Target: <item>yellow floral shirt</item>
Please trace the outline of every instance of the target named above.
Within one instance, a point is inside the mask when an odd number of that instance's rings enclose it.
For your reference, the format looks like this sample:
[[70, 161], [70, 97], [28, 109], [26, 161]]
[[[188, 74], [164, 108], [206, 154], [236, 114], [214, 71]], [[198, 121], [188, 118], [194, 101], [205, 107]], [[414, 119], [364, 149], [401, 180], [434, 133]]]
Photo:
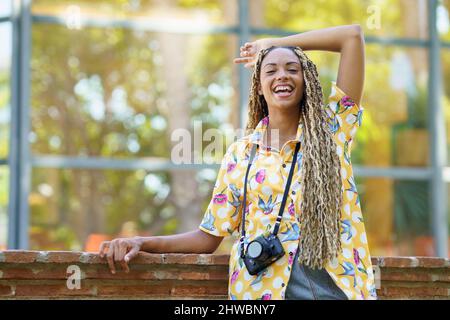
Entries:
[[[239, 241], [242, 212], [241, 207], [244, 180], [252, 142], [260, 145], [256, 154], [248, 176], [246, 219], [245, 225], [246, 229], [245, 246], [255, 238], [266, 231], [272, 231], [276, 220], [288, 175], [296, 142], [302, 139], [302, 124], [299, 124], [296, 139], [287, 142], [280, 150], [265, 148], [262, 141], [268, 122], [266, 117], [258, 125], [253, 133], [234, 142], [228, 149], [223, 159], [213, 191], [213, 196], [199, 227], [203, 231], [216, 236], [234, 235], [236, 239], [232, 247], [230, 256], [228, 293], [229, 299], [260, 299], [265, 300], [274, 299], [283, 300], [292, 269], [292, 265], [299, 242], [299, 224], [301, 212], [300, 171], [302, 156], [302, 147], [298, 153], [297, 162], [288, 198], [278, 234], [286, 254], [255, 276], [249, 274], [241, 258]], [[363, 109], [357, 105], [332, 81], [332, 89], [325, 111], [328, 116], [327, 121], [337, 145], [337, 150], [341, 163], [343, 190], [343, 202], [340, 228], [342, 247], [337, 259], [328, 262], [326, 269], [339, 288], [344, 292], [349, 299], [376, 299], [373, 271], [361, 209], [350, 158], [352, 143], [357, 129], [361, 124]]]

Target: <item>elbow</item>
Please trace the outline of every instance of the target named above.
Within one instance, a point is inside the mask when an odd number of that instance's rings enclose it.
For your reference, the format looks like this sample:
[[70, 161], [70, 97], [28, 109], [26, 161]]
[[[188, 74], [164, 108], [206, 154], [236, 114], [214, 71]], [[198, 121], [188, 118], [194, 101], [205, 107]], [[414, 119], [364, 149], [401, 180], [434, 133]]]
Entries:
[[197, 235], [198, 239], [199, 247], [198, 253], [202, 253], [211, 254], [215, 252], [223, 239], [223, 237], [222, 237], [211, 235], [199, 229], [200, 230], [196, 230]]
[[363, 41], [364, 39], [364, 33], [362, 28], [360, 24], [358, 24], [348, 25], [349, 29], [349, 37], [353, 39], [357, 39]]
[[210, 249], [212, 248], [208, 249], [204, 252], [207, 254], [213, 254], [216, 250], [216, 248]]
[[355, 50], [355, 48], [363, 48], [364, 46], [364, 34], [362, 28], [359, 24], [352, 24], [354, 25], [350, 25], [346, 26], [346, 34], [343, 40], [340, 50], [341, 52], [349, 50]]
[[217, 246], [214, 245], [210, 245], [202, 249], [200, 253], [205, 254], [212, 254], [216, 251], [217, 247]]

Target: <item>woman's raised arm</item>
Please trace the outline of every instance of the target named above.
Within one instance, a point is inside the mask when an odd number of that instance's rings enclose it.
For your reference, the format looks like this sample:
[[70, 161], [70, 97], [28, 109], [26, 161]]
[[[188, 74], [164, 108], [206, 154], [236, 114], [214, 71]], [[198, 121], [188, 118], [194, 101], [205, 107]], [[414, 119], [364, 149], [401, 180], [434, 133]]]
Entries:
[[298, 46], [303, 50], [316, 50], [338, 52], [341, 54], [337, 79], [337, 86], [350, 96], [355, 103], [359, 105], [361, 100], [364, 84], [365, 55], [363, 31], [359, 24], [347, 25], [315, 30], [280, 38], [266, 38], [247, 43], [241, 48], [240, 57], [234, 60], [235, 63], [245, 63], [245, 67], [252, 67], [260, 50], [273, 46]]

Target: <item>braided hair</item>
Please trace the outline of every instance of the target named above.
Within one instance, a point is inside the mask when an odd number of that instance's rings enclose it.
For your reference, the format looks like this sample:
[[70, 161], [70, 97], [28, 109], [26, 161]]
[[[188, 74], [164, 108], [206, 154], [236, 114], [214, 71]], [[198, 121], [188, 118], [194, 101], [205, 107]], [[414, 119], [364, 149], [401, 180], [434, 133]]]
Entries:
[[247, 130], [253, 130], [264, 117], [269, 116], [268, 106], [264, 96], [257, 93], [260, 86], [260, 75], [262, 62], [269, 52], [276, 48], [286, 48], [292, 50], [298, 57], [303, 70], [305, 89], [302, 100], [299, 104], [300, 112], [299, 122], [303, 124], [303, 135], [301, 176], [300, 180], [302, 196], [300, 222], [299, 261], [311, 268], [324, 268], [331, 259], [336, 258], [341, 249], [340, 232], [340, 214], [342, 205], [343, 189], [341, 177], [341, 165], [334, 140], [327, 122], [327, 116], [323, 106], [323, 94], [316, 66], [299, 47], [272, 47], [260, 51], [253, 73], [251, 89], [249, 98]]

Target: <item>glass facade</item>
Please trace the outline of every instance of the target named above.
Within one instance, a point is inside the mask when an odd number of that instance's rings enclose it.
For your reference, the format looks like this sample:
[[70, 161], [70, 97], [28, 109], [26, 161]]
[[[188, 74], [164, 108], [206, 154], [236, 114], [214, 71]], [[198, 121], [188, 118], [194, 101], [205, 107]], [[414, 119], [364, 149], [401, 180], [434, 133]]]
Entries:
[[[30, 250], [79, 250], [96, 251], [99, 242], [116, 236], [170, 234], [192, 230], [197, 227], [209, 201], [223, 149], [216, 153], [209, 164], [205, 155], [193, 166], [177, 166], [170, 163], [174, 145], [173, 134], [178, 128], [194, 134], [200, 122], [202, 134], [209, 129], [238, 129], [245, 120], [250, 73], [231, 63], [242, 42], [266, 36], [281, 36], [314, 29], [356, 23], [362, 25], [366, 38], [366, 78], [362, 105], [365, 109], [363, 123], [356, 136], [352, 158], [372, 255], [436, 255], [436, 227], [433, 223], [432, 191], [436, 181], [431, 172], [437, 169], [430, 143], [436, 140], [430, 105], [430, 85], [442, 85], [443, 91], [439, 101], [444, 109], [447, 144], [450, 139], [450, 113], [449, 96], [450, 58], [449, 1], [437, 1], [436, 17], [429, 21], [429, 0], [360, 1], [246, 0], [222, 1], [218, 0], [74, 1], [34, 0], [29, 7], [31, 28], [22, 34], [30, 43], [29, 76], [16, 87], [11, 86], [12, 26], [10, 21], [0, 22], [0, 39], [8, 39], [9, 46], [0, 46], [0, 97], [0, 159], [5, 159], [0, 170], [0, 188], [5, 188], [0, 197], [0, 248], [6, 246], [4, 229], [25, 234]], [[26, 141], [20, 141], [31, 153], [22, 160], [30, 165], [29, 183], [9, 190], [9, 176], [17, 173], [15, 169], [9, 173], [7, 160], [10, 141], [11, 92], [21, 92], [23, 83], [29, 84], [29, 130]], [[318, 67], [324, 94], [329, 95], [331, 82], [337, 78], [339, 54], [315, 51], [307, 52]], [[442, 77], [436, 74], [429, 62], [432, 51], [429, 28], [435, 22], [441, 44]], [[22, 213], [7, 212], [8, 196], [11, 192], [28, 197], [28, 207], [22, 210], [30, 219], [25, 224], [19, 221]], [[225, 239], [217, 252], [228, 253], [232, 239]], [[20, 222], [7, 229], [7, 217], [13, 217]], [[1, 6], [0, 12], [11, 12]]]
[[12, 23], [9, 21], [12, 10], [12, 1], [2, 1], [0, 4], [0, 68], [0, 250], [7, 248], [8, 224], [9, 170], [7, 164], [7, 160], [9, 152], [10, 136], [11, 97], [11, 82], [12, 36]]

